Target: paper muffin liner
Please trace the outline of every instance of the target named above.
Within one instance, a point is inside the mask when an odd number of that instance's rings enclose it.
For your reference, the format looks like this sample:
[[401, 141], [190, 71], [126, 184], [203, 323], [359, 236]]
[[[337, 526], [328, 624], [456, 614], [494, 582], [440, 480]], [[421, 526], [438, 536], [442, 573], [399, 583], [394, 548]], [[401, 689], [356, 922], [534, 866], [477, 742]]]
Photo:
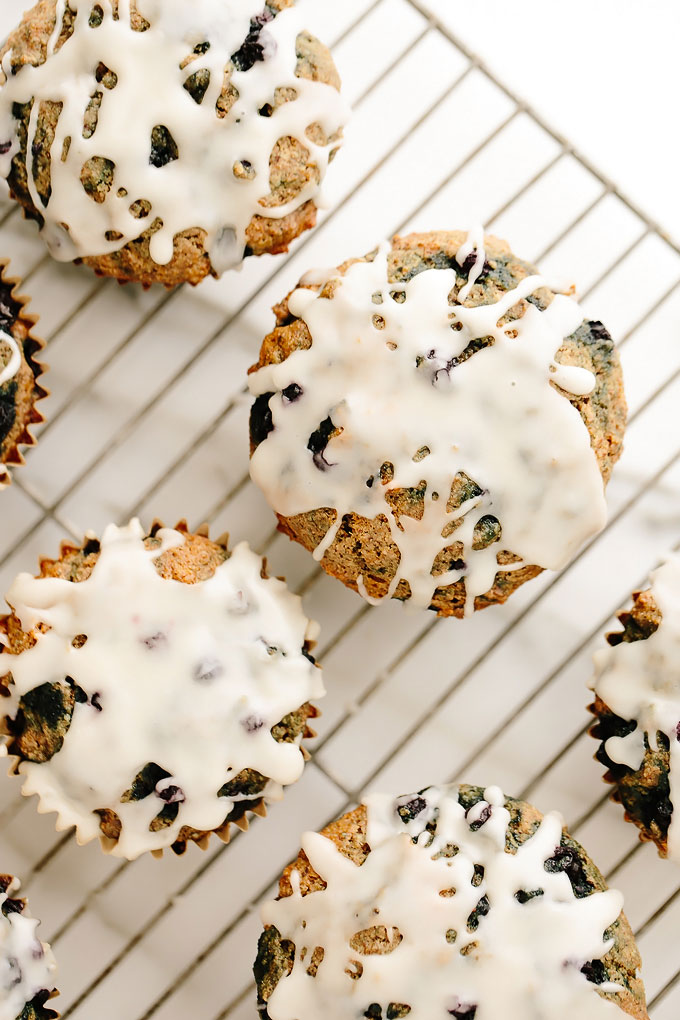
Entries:
[[22, 360], [22, 368], [28, 367], [33, 374], [34, 380], [32, 397], [28, 411], [21, 415], [20, 430], [16, 432], [16, 421], [9, 434], [16, 433], [9, 442], [9, 435], [4, 442], [0, 444], [0, 492], [11, 484], [11, 473], [7, 470], [21, 465], [25, 462], [21, 450], [35, 445], [36, 440], [31, 431], [31, 426], [45, 422], [45, 418], [36, 405], [50, 393], [41, 385], [40, 380], [47, 368], [37, 359], [45, 346], [45, 342], [33, 333], [33, 329], [38, 321], [38, 316], [27, 314], [26, 310], [31, 298], [18, 292], [22, 284], [19, 278], [9, 275], [9, 260], [0, 258], [0, 286], [9, 288], [9, 297], [20, 307], [10, 333], [21, 346]]
[[[171, 850], [177, 855], [184, 854], [189, 843], [194, 843], [202, 850], [207, 850], [214, 834], [224, 844], [230, 843], [232, 826], [244, 832], [248, 830], [251, 816], [263, 818], [267, 816], [267, 805], [282, 799], [284, 787], [280, 787], [281, 794], [263, 792], [232, 803], [231, 815], [243, 805], [243, 812], [210, 830], [195, 830], [185, 826], [174, 843], [166, 847], [146, 851], [156, 858], [162, 858], [165, 850]], [[100, 540], [93, 532], [86, 532], [82, 544], [66, 539], [60, 543], [58, 557], [39, 556], [40, 573], [47, 566], [60, 562], [68, 555], [88, 549], [90, 553], [99, 552]], [[185, 536], [194, 536], [208, 539], [229, 554], [229, 533], [225, 532], [215, 539], [210, 539], [209, 524], [204, 524], [192, 531], [183, 517], [172, 529]], [[0, 616], [0, 713], [2, 704], [2, 696], [7, 690], [6, 680], [11, 677], [11, 671], [3, 676], [1, 657], [8, 644], [8, 628], [12, 615]], [[309, 726], [309, 720], [320, 717], [321, 711], [310, 702], [303, 702], [310, 710], [298, 745], [305, 764], [312, 758], [302, 741], [316, 738], [316, 731]], [[60, 833], [74, 827], [73, 823], [62, 815], [59, 810], [45, 804], [40, 794], [35, 793], [38, 798], [37, 810], [39, 814], [56, 814], [55, 830]], [[20, 767], [25, 758], [20, 755], [11, 753], [5, 744], [5, 753], [9, 763], [8, 776], [21, 776]], [[99, 838], [103, 851], [108, 854], [113, 852], [119, 840], [100, 831]], [[155, 537], [159, 531], [167, 527], [162, 520], [155, 518], [144, 538]], [[86, 845], [93, 837], [83, 835], [75, 825], [75, 836], [78, 845]], [[11, 736], [6, 718], [0, 714], [0, 735]], [[261, 577], [266, 580], [271, 576], [267, 571], [267, 557], [262, 557]], [[305, 649], [312, 653], [317, 642], [308, 638], [305, 642]], [[24, 782], [21, 792], [23, 796], [30, 797], [35, 794], [26, 790]], [[285, 578], [279, 576], [277, 580], [285, 582]]]
[[[27, 1003], [31, 1008], [27, 1015], [28, 1020], [58, 1020], [61, 1014], [47, 1006], [50, 1001], [59, 996], [59, 990], [55, 987], [47, 995], [42, 1002], [36, 1002], [37, 996]], [[21, 887], [21, 883], [12, 875], [0, 873], [0, 892], [4, 893], [15, 905], [14, 912], [21, 914], [25, 911], [28, 905], [27, 899], [16, 895]], [[43, 947], [51, 957], [51, 949], [48, 943], [44, 943], [40, 940]], [[20, 1015], [24, 1017], [26, 1006]]]

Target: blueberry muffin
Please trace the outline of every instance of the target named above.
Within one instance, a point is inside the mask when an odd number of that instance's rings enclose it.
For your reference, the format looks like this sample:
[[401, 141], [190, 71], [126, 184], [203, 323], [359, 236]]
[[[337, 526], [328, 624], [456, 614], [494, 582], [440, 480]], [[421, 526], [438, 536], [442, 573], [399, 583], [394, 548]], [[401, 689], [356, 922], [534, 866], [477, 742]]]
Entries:
[[8, 276], [8, 262], [0, 259], [0, 490], [10, 483], [9, 467], [23, 463], [20, 447], [33, 445], [34, 440], [30, 433], [30, 427], [44, 420], [36, 405], [46, 394], [39, 381], [44, 369], [36, 358], [45, 345], [31, 333], [37, 318], [26, 313], [27, 298], [18, 295], [19, 281]]
[[598, 720], [589, 732], [600, 742], [596, 757], [606, 768], [605, 780], [615, 786], [611, 797], [623, 805], [626, 819], [638, 825], [641, 840], [655, 842], [661, 856], [680, 861], [680, 814], [675, 813], [680, 795], [680, 758], [678, 750], [680, 733], [680, 557], [672, 554], [651, 576], [651, 587], [633, 594], [633, 606], [617, 616], [624, 629], [607, 635], [608, 648], [596, 652], [594, 678], [591, 685], [595, 693], [595, 702], [589, 707]]
[[517, 587], [546, 568], [560, 569], [605, 522], [604, 484], [620, 454], [626, 413], [619, 360], [611, 338], [601, 322], [586, 320], [573, 298], [553, 292], [534, 267], [513, 255], [505, 241], [479, 235], [441, 232], [397, 237], [363, 259], [350, 260], [336, 270], [311, 272], [275, 310], [276, 328], [264, 339], [258, 363], [251, 368], [251, 474], [278, 515], [280, 530], [313, 552], [326, 571], [373, 602], [392, 596], [445, 615], [459, 616], [506, 600]]
[[241, 264], [245, 256], [286, 251], [291, 241], [315, 224], [321, 181], [339, 145], [348, 110], [339, 95], [340, 80], [328, 49], [306, 31], [291, 0], [82, 0], [39, 0], [5, 43], [0, 81], [0, 170], [28, 218], [35, 219], [53, 256], [61, 261], [83, 261], [101, 275], [170, 287], [185, 281], [195, 284]]
[[56, 994], [54, 977], [56, 966], [50, 947], [37, 938], [36, 931], [39, 922], [31, 916], [25, 900], [16, 896], [20, 884], [10, 876], [0, 874], [0, 1020], [55, 1020], [58, 1014], [46, 1005]]
[[497, 1020], [504, 1016], [591, 1020], [627, 1016], [647, 1018], [643, 985], [637, 975], [640, 959], [629, 924], [621, 911], [622, 895], [607, 888], [601, 874], [555, 812], [543, 816], [529, 804], [505, 797], [497, 787], [450, 786], [398, 797], [375, 795], [319, 833], [306, 833], [298, 859], [282, 875], [278, 899], [263, 905], [264, 928], [254, 969], [263, 1020], [311, 1020], [327, 1013], [337, 1018], [457, 1018], [461, 1020]]
[[80, 548], [65, 543], [57, 560], [42, 559], [39, 578], [19, 574], [6, 597], [13, 613], [0, 621], [7, 644], [0, 656], [0, 693], [5, 696], [2, 724], [4, 751], [15, 759], [14, 771], [24, 778], [23, 793], [39, 795], [42, 811], [56, 811], [58, 829], [74, 826], [81, 844], [99, 836], [106, 851], [132, 860], [146, 851], [183, 853], [189, 841], [206, 848], [211, 831], [227, 842], [231, 823], [247, 829], [247, 813], [265, 814], [266, 803], [282, 798], [283, 788], [300, 778], [306, 754], [301, 744], [317, 711], [309, 701], [324, 694], [320, 671], [311, 653], [317, 629], [303, 614], [300, 601], [280, 580], [268, 577], [263, 561], [243, 542], [230, 553], [225, 540], [211, 541], [204, 529], [191, 535], [182, 521], [173, 531], [156, 524], [146, 536], [137, 520], [124, 528], [107, 527], [101, 542], [91, 536]]

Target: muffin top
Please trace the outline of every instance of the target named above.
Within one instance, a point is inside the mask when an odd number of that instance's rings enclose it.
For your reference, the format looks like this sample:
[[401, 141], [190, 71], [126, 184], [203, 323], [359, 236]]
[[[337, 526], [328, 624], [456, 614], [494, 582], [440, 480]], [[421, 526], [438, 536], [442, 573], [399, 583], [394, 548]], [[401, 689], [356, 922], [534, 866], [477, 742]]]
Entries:
[[[410, 598], [412, 606], [429, 607], [436, 592], [465, 578], [465, 611], [472, 612], [476, 598], [491, 589], [498, 570], [521, 570], [527, 563], [557, 570], [568, 562], [580, 545], [604, 525], [606, 513], [602, 482], [610, 468], [608, 447], [598, 465], [597, 423], [590, 429], [583, 409], [603, 380], [586, 366], [595, 325], [611, 341], [599, 323], [587, 324], [576, 300], [553, 292], [531, 266], [513, 257], [505, 243], [475, 232], [467, 237], [454, 232], [396, 238], [365, 259], [347, 263], [339, 269], [309, 274], [279, 310], [279, 328], [266, 339], [258, 365], [251, 369], [250, 390], [267, 407], [260, 427], [252, 430], [251, 474], [279, 515], [285, 519], [329, 507], [334, 517], [314, 553], [319, 560], [333, 544], [347, 514], [388, 523], [390, 539], [398, 549], [398, 565], [384, 594]], [[375, 599], [361, 575], [355, 584], [366, 598]]]
[[563, 1020], [568, 1016], [586, 1020], [621, 1016], [623, 987], [608, 977], [617, 971], [604, 963], [627, 924], [621, 917], [622, 896], [616, 891], [603, 891], [587, 876], [583, 851], [564, 834], [562, 818], [555, 812], [542, 817], [527, 805], [505, 800], [499, 788], [434, 787], [399, 798], [374, 794], [365, 800], [365, 827], [359, 824], [364, 842], [350, 851], [339, 830], [326, 836], [309, 832], [303, 839], [303, 855], [283, 879], [280, 899], [265, 905], [262, 918], [292, 958], [280, 970], [278, 983], [266, 989], [266, 1013], [271, 1020], [311, 1020], [321, 1015], [346, 1020], [361, 1016], [430, 1020], [451, 1016], [464, 1020], [495, 1020], [502, 1016]]
[[[41, 1008], [54, 992], [56, 964], [49, 946], [39, 940], [36, 934], [39, 921], [31, 917], [24, 900], [15, 897], [20, 884], [10, 876], [0, 875], [0, 1020], [14, 1020], [25, 1016], [30, 1020], [57, 1016], [52, 1010], [45, 1011]], [[29, 1011], [23, 1012], [28, 1005]]]
[[[663, 809], [663, 815], [657, 810], [652, 818], [641, 818], [668, 857], [680, 862], [680, 813], [675, 810], [680, 797], [680, 556], [673, 553], [651, 576], [651, 587], [643, 593], [637, 593], [632, 614], [622, 613], [620, 619], [625, 624], [631, 619], [631, 631], [608, 635], [610, 646], [595, 653], [595, 672], [592, 687], [600, 701], [626, 724], [604, 741], [604, 754], [614, 764], [636, 773], [649, 764], [640, 780], [642, 787], [657, 786], [657, 804]], [[636, 807], [631, 803], [626, 806], [633, 815]], [[668, 831], [659, 833], [660, 824]]]
[[[61, 261], [116, 252], [151, 228], [150, 257], [161, 266], [172, 261], [175, 236], [196, 227], [204, 233], [204, 244], [215, 276], [241, 262], [246, 246], [246, 227], [256, 214], [279, 220], [317, 195], [332, 147], [329, 143], [346, 121], [346, 108], [335, 86], [316, 80], [314, 39], [305, 32], [291, 0], [126, 0], [41, 0], [11, 38], [1, 63], [5, 81], [0, 91], [0, 173], [9, 178], [16, 193], [25, 188], [53, 256]], [[275, 166], [281, 146], [289, 155], [291, 146], [304, 156], [295, 181], [281, 180]], [[21, 114], [33, 104], [27, 128], [22, 125]]]
[[[166, 576], [159, 557], [183, 553], [185, 538], [180, 532], [162, 529], [145, 544], [139, 521], [124, 528], [107, 527], [94, 565], [85, 579], [19, 575], [6, 596], [14, 612], [5, 623], [11, 655], [0, 656], [0, 674], [6, 672], [6, 753], [19, 756], [24, 794], [38, 793], [43, 810], [57, 811], [59, 828], [75, 825], [81, 843], [102, 834], [101, 820], [117, 817], [117, 838], [109, 851], [127, 859], [173, 845], [184, 830], [212, 831], [223, 824], [234, 802], [233, 780], [252, 772], [269, 779], [262, 795], [268, 800], [280, 797], [282, 787], [298, 780], [305, 763], [299, 740], [277, 740], [271, 730], [323, 690], [320, 673], [307, 649], [317, 631], [302, 611], [300, 600], [280, 580], [264, 577], [262, 560], [243, 543], [205, 569], [206, 577], [191, 584]], [[33, 738], [35, 716], [45, 727]]]

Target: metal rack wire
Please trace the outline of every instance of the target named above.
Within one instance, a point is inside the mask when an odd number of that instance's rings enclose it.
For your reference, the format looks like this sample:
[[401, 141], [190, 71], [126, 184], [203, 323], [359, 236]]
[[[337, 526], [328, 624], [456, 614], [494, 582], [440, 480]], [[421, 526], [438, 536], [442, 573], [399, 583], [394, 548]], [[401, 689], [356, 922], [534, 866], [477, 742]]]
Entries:
[[[336, 175], [337, 205], [285, 258], [252, 260], [239, 275], [170, 293], [123, 288], [47, 259], [35, 232], [6, 204], [0, 215], [0, 242], [42, 318], [52, 392], [39, 442], [2, 501], [0, 585], [56, 549], [60, 538], [134, 515], [203, 521], [252, 542], [304, 597], [307, 612], [322, 622], [321, 656], [329, 692], [306, 776], [249, 833], [177, 860], [119, 863], [54, 831], [53, 820], [19, 797], [17, 781], [0, 776], [0, 859], [3, 869], [18, 872], [59, 958], [64, 1018], [240, 1020], [255, 1015], [250, 973], [259, 926], [257, 907], [296, 850], [302, 829], [320, 827], [353, 803], [367, 786], [403, 790], [450, 778], [496, 783], [546, 809], [557, 806], [626, 900], [630, 920], [638, 934], [653, 1020], [672, 1020], [680, 1010], [680, 971], [673, 941], [680, 915], [680, 872], [642, 844], [607, 796], [586, 730], [590, 657], [616, 612], [678, 537], [680, 458], [676, 410], [680, 393], [680, 251], [611, 182], [489, 72], [437, 18], [438, 0], [349, 0], [319, 6], [317, 32], [332, 45], [357, 112]], [[609, 487], [610, 523], [560, 575], [543, 575], [500, 607], [461, 623], [405, 613], [397, 604], [370, 609], [274, 531], [271, 513], [248, 480], [244, 375], [271, 321], [268, 309], [311, 264], [336, 264], [393, 232], [467, 224], [480, 219], [548, 273], [574, 274], [586, 312], [605, 321], [620, 343], [631, 413], [625, 453]]]

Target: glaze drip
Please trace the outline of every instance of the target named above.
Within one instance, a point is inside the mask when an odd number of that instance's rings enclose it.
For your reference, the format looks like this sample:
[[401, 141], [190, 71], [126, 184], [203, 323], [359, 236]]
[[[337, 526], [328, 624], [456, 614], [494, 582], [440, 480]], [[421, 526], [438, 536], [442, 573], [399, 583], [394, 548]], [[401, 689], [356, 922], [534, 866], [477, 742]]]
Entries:
[[[72, 35], [57, 49], [67, 0], [56, 0], [57, 22], [42, 66], [24, 65], [13, 75], [11, 50], [1, 62], [7, 80], [0, 91], [0, 134], [12, 144], [0, 157], [0, 171], [6, 178], [19, 147], [13, 104], [32, 103], [26, 150], [27, 180], [33, 203], [44, 219], [42, 233], [53, 256], [61, 261], [115, 252], [153, 226], [149, 255], [159, 265], [172, 261], [174, 236], [193, 227], [205, 231], [205, 245], [217, 275], [241, 262], [246, 244], [246, 228], [254, 215], [280, 219], [316, 197], [338, 134], [347, 118], [347, 108], [334, 87], [296, 76], [296, 42], [303, 26], [294, 7], [275, 14], [260, 0], [137, 0], [136, 10], [148, 23], [143, 32], [130, 27], [135, 8], [130, 0], [118, 0], [116, 17], [111, 1], [69, 0], [76, 17]], [[270, 197], [270, 162], [279, 139], [296, 139], [315, 168], [293, 199], [277, 205]], [[50, 195], [37, 194], [34, 152], [42, 103], [62, 104], [50, 150]], [[289, 100], [274, 108], [276, 90], [286, 90]]]
[[[527, 277], [493, 304], [467, 307], [452, 300], [457, 274], [451, 269], [428, 269], [396, 287], [388, 279], [389, 245], [382, 245], [373, 261], [354, 262], [343, 275], [316, 274], [307, 280], [333, 283], [319, 294], [300, 288], [289, 297], [289, 312], [305, 321], [313, 340], [310, 349], [298, 350], [281, 363], [266, 365], [250, 375], [251, 394], [268, 402], [271, 428], [252, 456], [250, 473], [278, 514], [289, 517], [327, 507], [336, 510], [335, 520], [313, 554], [320, 560], [333, 543], [346, 514], [354, 513], [370, 520], [384, 516], [401, 559], [386, 595], [393, 595], [401, 579], [409, 583], [412, 605], [427, 608], [436, 590], [465, 578], [467, 614], [473, 610], [475, 597], [491, 589], [497, 572], [532, 564], [557, 570], [566, 564], [583, 542], [603, 527], [606, 514], [602, 480], [586, 426], [566, 394], [585, 396], [594, 389], [595, 376], [585, 369], [561, 364], [555, 358], [564, 339], [573, 333], [585, 318], [575, 300], [557, 294], [544, 312], [528, 301], [522, 317], [501, 325], [508, 312], [546, 284], [540, 276]], [[421, 517], [397, 515], [389, 501], [395, 490], [424, 489]], [[448, 570], [437, 572], [437, 556], [457, 542], [462, 550]], [[476, 241], [468, 249], [477, 251], [469, 282], [479, 273], [484, 251]], [[321, 452], [311, 444], [321, 423], [329, 424]], [[499, 567], [498, 552], [510, 551], [518, 559]], [[360, 576], [357, 588], [371, 602], [366, 579]], [[284, 396], [294, 384], [299, 395], [293, 403]]]
[[659, 627], [646, 639], [620, 643], [595, 653], [595, 675], [591, 686], [596, 693], [617, 716], [637, 723], [633, 731], [623, 737], [613, 736], [605, 741], [605, 751], [612, 761], [635, 770], [641, 768], [645, 755], [646, 743], [653, 749], [658, 749], [658, 734], [662, 733], [668, 738], [670, 750], [670, 798], [674, 808], [667, 836], [667, 851], [670, 858], [680, 862], [680, 816], [676, 809], [680, 801], [680, 556], [674, 553], [651, 576], [651, 592], [662, 617]]
[[[281, 978], [266, 1004], [270, 1020], [347, 1020], [384, 1014], [394, 1003], [403, 1005], [410, 1020], [446, 1020], [449, 1016], [489, 1020], [531, 1017], [537, 1020], [603, 1020], [621, 1015], [619, 1008], [599, 993], [617, 994], [621, 986], [607, 982], [592, 984], [582, 970], [589, 961], [600, 961], [614, 944], [605, 935], [621, 912], [622, 895], [612, 890], [577, 898], [566, 873], [548, 867], [561, 841], [563, 821], [557, 813], [546, 814], [537, 830], [513, 854], [505, 847], [510, 818], [500, 789], [488, 787], [482, 800], [467, 811], [459, 802], [457, 787], [431, 788], [408, 797], [372, 796], [367, 798], [369, 855], [360, 867], [341, 854], [332, 841], [314, 833], [306, 833], [301, 844], [314, 870], [326, 883], [326, 888], [301, 896], [299, 873], [291, 872], [292, 895], [264, 905], [263, 920], [296, 946], [292, 971]], [[357, 934], [378, 926], [388, 934], [392, 948], [370, 953], [357, 953]], [[314, 977], [309, 972], [309, 958], [319, 946], [323, 956]]]
[[0, 1020], [16, 1020], [23, 1013], [24, 1007], [42, 992], [51, 993], [55, 987], [56, 964], [49, 946], [38, 939], [36, 933], [39, 921], [31, 917], [25, 908], [23, 901], [14, 898], [19, 889], [19, 883], [14, 879], [5, 890], [0, 883]]
[[[324, 694], [320, 671], [302, 650], [318, 629], [303, 614], [300, 601], [280, 580], [261, 577], [262, 560], [242, 542], [205, 582], [189, 584], [159, 577], [153, 562], [164, 550], [183, 544], [182, 534], [169, 530], [160, 531], [161, 549], [146, 550], [139, 521], [124, 528], [107, 527], [92, 575], [80, 583], [20, 574], [6, 596], [26, 632], [34, 632], [37, 644], [17, 656], [0, 658], [0, 671], [11, 669], [9, 716], [15, 716], [24, 697], [46, 683], [69, 683], [76, 694], [73, 714], [61, 748], [45, 763], [22, 761], [18, 770], [25, 778], [23, 793], [40, 795], [42, 810], [57, 811], [59, 829], [75, 825], [81, 843], [100, 835], [100, 811], [114, 811], [121, 823], [121, 834], [111, 853], [133, 859], [145, 851], [172, 846], [183, 826], [209, 831], [222, 825], [238, 797], [225, 795], [223, 788], [243, 770], [253, 769], [269, 780], [262, 796], [267, 800], [280, 799], [282, 787], [298, 780], [304, 763], [299, 743], [277, 743], [270, 730], [290, 713]], [[44, 633], [34, 631], [40, 622], [51, 628]], [[245, 725], [256, 716], [258, 727]]]

